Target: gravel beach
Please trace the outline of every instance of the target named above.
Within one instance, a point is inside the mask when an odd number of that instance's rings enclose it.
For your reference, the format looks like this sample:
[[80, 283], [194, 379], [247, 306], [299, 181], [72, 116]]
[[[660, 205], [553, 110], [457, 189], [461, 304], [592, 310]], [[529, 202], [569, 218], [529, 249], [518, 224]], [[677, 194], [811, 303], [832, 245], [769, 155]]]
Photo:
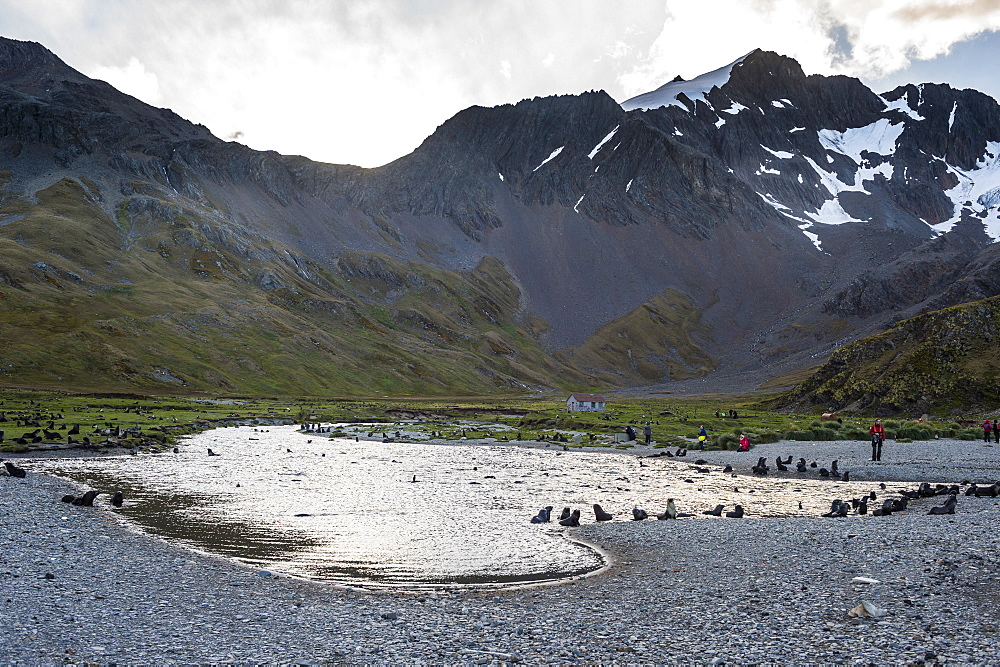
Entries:
[[[94, 509], [65, 505], [58, 498], [73, 490], [61, 480], [31, 473], [31, 459], [17, 460], [29, 473], [25, 480], [0, 475], [0, 619], [0, 661], [6, 664], [111, 663], [487, 664], [509, 662], [572, 664], [716, 663], [1000, 664], [998, 603], [1000, 499], [959, 496], [955, 515], [929, 516], [926, 508], [943, 503], [941, 498], [917, 499], [906, 512], [887, 517], [698, 519], [589, 524], [570, 532], [612, 555], [606, 572], [558, 585], [502, 591], [469, 591], [428, 594], [368, 593], [263, 573], [219, 558], [188, 551], [136, 532], [121, 522], [102, 495]], [[878, 481], [983, 482], [1000, 480], [1000, 452], [976, 442], [938, 440], [919, 443], [887, 443], [882, 463], [871, 463], [867, 442], [783, 442], [758, 446], [748, 453], [690, 451], [686, 464], [698, 457], [716, 465], [732, 464], [740, 477], [761, 456], [800, 456], [824, 464], [834, 459], [857, 480], [871, 480], [879, 495]], [[887, 612], [880, 618], [850, 618], [847, 612], [865, 600]], [[831, 481], [831, 499], [837, 497], [837, 482]]]

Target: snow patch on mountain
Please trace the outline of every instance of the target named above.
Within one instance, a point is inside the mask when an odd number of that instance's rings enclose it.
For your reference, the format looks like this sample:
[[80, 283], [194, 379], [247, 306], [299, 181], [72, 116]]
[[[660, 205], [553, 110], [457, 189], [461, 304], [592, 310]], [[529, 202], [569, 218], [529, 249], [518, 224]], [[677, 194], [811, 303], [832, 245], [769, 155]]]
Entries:
[[778, 201], [770, 193], [756, 193], [777, 211], [786, 217], [800, 223], [797, 227], [811, 242], [819, 251], [823, 251], [822, 245], [818, 235], [816, 233], [807, 231], [815, 225], [812, 221], [797, 216], [793, 214], [791, 209]]
[[760, 146], [765, 150], [780, 159], [791, 159], [794, 155], [793, 153], [785, 151], [776, 151], [769, 148], [763, 145]]
[[730, 107], [726, 109], [722, 110], [722, 112], [732, 115], [737, 115], [742, 111], [748, 109], [747, 107], [739, 103], [740, 102], [733, 101]]
[[616, 125], [614, 129], [603, 138], [591, 151], [588, 155], [588, 158], [592, 160], [595, 156], [606, 143], [615, 135], [619, 128], [620, 127]]
[[989, 141], [983, 156], [977, 162], [976, 168], [971, 170], [963, 170], [952, 165], [947, 165], [948, 170], [959, 178], [958, 184], [944, 193], [953, 201], [953, 215], [949, 220], [933, 225], [933, 229], [942, 232], [947, 232], [961, 219], [963, 210], [980, 215], [986, 214], [984, 220], [987, 234], [995, 241], [1000, 239], [1000, 222], [997, 207], [1000, 202], [1000, 142]]
[[631, 98], [621, 103], [621, 107], [626, 111], [655, 109], [666, 106], [676, 106], [682, 109], [688, 108], [676, 98], [682, 93], [693, 102], [699, 99], [706, 102], [705, 94], [717, 87], [721, 87], [729, 81], [733, 67], [744, 60], [751, 53], [748, 53], [733, 62], [716, 70], [703, 74], [688, 81], [672, 81], [652, 91]]
[[861, 163], [861, 151], [867, 151], [886, 156], [894, 155], [896, 143], [904, 128], [903, 123], [893, 123], [887, 119], [881, 119], [866, 126], [857, 128], [850, 128], [842, 132], [835, 130], [823, 129], [818, 132], [819, 142], [827, 149], [849, 156], [856, 162]]
[[535, 172], [539, 170], [543, 166], [550, 161], [559, 155], [566, 146], [561, 146], [553, 151], [551, 154], [536, 167], [532, 170]]
[[[886, 111], [899, 111], [906, 114], [911, 118], [918, 121], [926, 120], [925, 118], [915, 111], [910, 108], [906, 95], [904, 95], [894, 101], [890, 102], [880, 96], [880, 99], [886, 104]], [[920, 90], [922, 98], [922, 87]]]

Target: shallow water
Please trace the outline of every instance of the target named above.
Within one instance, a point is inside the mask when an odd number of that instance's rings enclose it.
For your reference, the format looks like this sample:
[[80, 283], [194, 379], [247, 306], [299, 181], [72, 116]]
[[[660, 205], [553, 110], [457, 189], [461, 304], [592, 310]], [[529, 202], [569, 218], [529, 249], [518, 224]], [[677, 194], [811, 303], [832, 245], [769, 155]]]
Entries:
[[[717, 504], [742, 504], [748, 516], [816, 516], [829, 509], [831, 499], [857, 496], [874, 488], [871, 482], [844, 483], [814, 480], [733, 477], [714, 467], [694, 465], [695, 451], [685, 459], [641, 459], [623, 454], [522, 448], [508, 445], [443, 445], [367, 442], [298, 433], [295, 427], [216, 429], [188, 439], [177, 454], [38, 461], [37, 467], [102, 491], [122, 490], [127, 502], [118, 512], [144, 530], [195, 549], [226, 556], [260, 568], [340, 583], [420, 589], [441, 586], [496, 586], [561, 579], [597, 570], [604, 562], [592, 547], [572, 541], [558, 524], [531, 525], [528, 520], [544, 505], [554, 505], [553, 518], [565, 507], [582, 509], [582, 523], [593, 523], [592, 503], [599, 503], [618, 520], [630, 520], [633, 506], [661, 513], [668, 498], [675, 498], [679, 511], [695, 513], [699, 520], [720, 520], [699, 514]], [[207, 457], [209, 447], [221, 456]]]

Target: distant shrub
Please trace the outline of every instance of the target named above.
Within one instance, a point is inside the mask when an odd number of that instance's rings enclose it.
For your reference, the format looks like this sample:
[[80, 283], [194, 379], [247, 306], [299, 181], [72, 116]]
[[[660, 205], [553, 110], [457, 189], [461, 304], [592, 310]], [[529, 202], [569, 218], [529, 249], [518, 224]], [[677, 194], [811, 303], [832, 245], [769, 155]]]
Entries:
[[764, 444], [777, 442], [782, 439], [782, 434], [776, 431], [770, 430], [756, 433], [750, 438], [752, 443], [759, 444]]
[[869, 440], [869, 435], [868, 430], [859, 426], [851, 424], [841, 429], [840, 433], [845, 439], [856, 440]]
[[831, 428], [821, 426], [819, 427], [814, 427], [810, 429], [814, 439], [822, 441], [828, 441], [839, 440], [840, 436], [839, 432]]
[[896, 420], [883, 420], [883, 425], [886, 431], [892, 430], [894, 432], [900, 428], [901, 426], [900, 422]]
[[797, 441], [806, 441], [815, 439], [811, 430], [790, 430], [785, 432], [783, 439]]
[[904, 426], [895, 432], [895, 440], [899, 441], [905, 439], [912, 441], [915, 440], [927, 440], [932, 437], [925, 430], [911, 426]]
[[954, 434], [955, 439], [971, 441], [972, 440], [980, 440], [983, 436], [982, 431], [977, 428], [964, 428], [956, 431], [955, 436]]
[[711, 442], [713, 446], [719, 449], [733, 450], [737, 448], [738, 444], [738, 436], [731, 433], [723, 433], [712, 438]]

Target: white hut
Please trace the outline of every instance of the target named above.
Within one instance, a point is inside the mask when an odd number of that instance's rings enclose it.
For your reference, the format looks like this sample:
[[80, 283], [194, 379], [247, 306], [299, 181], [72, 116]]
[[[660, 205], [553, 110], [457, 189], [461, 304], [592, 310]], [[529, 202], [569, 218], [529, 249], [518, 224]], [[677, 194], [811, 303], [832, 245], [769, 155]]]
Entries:
[[569, 412], [605, 412], [606, 399], [603, 395], [595, 394], [573, 394], [567, 400], [567, 408]]

